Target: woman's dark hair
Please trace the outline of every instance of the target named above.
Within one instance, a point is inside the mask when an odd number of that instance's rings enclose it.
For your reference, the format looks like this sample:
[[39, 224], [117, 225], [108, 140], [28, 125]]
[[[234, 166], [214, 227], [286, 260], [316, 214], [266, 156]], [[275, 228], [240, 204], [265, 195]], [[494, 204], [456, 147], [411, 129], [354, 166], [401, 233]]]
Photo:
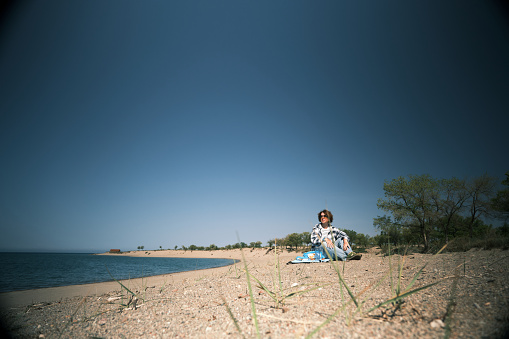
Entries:
[[318, 214], [318, 221], [321, 222], [321, 215], [322, 213], [327, 215], [329, 220], [329, 222], [333, 222], [333, 216], [331, 212], [325, 209], [325, 210], [320, 211]]

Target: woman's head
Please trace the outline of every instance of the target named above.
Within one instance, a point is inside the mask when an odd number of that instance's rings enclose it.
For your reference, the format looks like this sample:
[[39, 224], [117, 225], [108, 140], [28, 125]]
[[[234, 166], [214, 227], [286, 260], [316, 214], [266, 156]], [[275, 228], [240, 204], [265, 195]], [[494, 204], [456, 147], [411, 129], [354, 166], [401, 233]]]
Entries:
[[[323, 223], [329, 221], [327, 222], [332, 222], [333, 220], [333, 216], [331, 212], [325, 209], [325, 210], [320, 211], [318, 214], [318, 218], [319, 222]], [[324, 217], [328, 219], [326, 220], [322, 220]]]

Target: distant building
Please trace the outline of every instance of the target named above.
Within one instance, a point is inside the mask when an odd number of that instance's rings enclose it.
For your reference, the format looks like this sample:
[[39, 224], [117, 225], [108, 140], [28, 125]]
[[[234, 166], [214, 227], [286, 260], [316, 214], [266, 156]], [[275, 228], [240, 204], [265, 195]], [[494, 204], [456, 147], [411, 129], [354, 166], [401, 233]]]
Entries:
[[122, 251], [119, 249], [110, 249], [110, 251], [108, 252], [113, 253], [119, 253]]

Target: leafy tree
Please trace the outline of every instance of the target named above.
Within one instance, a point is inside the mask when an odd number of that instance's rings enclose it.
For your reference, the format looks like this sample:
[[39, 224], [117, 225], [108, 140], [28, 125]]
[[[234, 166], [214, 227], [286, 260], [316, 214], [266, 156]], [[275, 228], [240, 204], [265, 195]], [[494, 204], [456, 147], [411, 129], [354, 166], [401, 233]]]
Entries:
[[273, 247], [275, 243], [275, 239], [271, 239], [267, 241], [268, 247], [272, 248]]
[[[470, 225], [471, 223], [470, 216], [463, 216], [458, 214], [453, 217], [452, 220], [449, 231], [449, 238], [464, 237], [470, 237]], [[472, 230], [473, 237], [481, 237], [485, 236], [491, 227], [483, 222], [481, 219], [476, 219], [473, 225]]]
[[285, 244], [286, 246], [295, 247], [295, 251], [302, 243], [302, 238], [300, 234], [298, 233], [294, 233], [287, 235], [287, 237], [285, 239]]
[[[381, 247], [383, 246], [384, 242], [384, 236], [380, 234], [376, 234], [372, 239], [372, 241], [376, 246]], [[386, 242], [386, 239], [385, 240]]]
[[497, 192], [496, 197], [492, 199], [492, 208], [500, 217], [507, 218], [509, 215], [509, 171], [505, 173], [506, 178], [501, 183], [508, 188], [506, 188]]
[[401, 225], [396, 222], [392, 221], [391, 216], [384, 215], [383, 217], [377, 216], [379, 217], [375, 218], [373, 223], [376, 228], [381, 231], [381, 239], [379, 239], [379, 243], [381, 240], [381, 244], [390, 243], [394, 245], [401, 244], [403, 240], [401, 229]]
[[420, 243], [420, 238], [419, 234], [414, 231], [413, 229], [405, 227], [401, 227], [400, 230], [402, 241], [405, 244], [412, 244], [416, 245]]
[[443, 198], [435, 197], [435, 201], [443, 217], [441, 219], [440, 225], [441, 225], [446, 244], [449, 240], [449, 230], [454, 218], [462, 209], [469, 196], [465, 181], [453, 177], [450, 179], [443, 179], [439, 182], [441, 191]]
[[448, 234], [453, 238], [455, 238], [459, 236], [465, 235], [467, 235], [463, 233], [468, 229], [466, 218], [458, 214], [455, 214], [451, 219], [448, 229]]
[[301, 234], [301, 244], [303, 244], [304, 246], [308, 246], [312, 243], [311, 242], [310, 232], [304, 232], [302, 233]]
[[437, 181], [427, 174], [423, 175], [410, 175], [408, 178], [400, 177], [384, 183], [385, 199], [378, 199], [377, 207], [387, 212], [391, 212], [396, 219], [404, 222], [409, 226], [415, 226], [420, 235], [425, 251], [429, 250], [430, 239], [430, 235], [438, 216], [437, 208], [433, 198], [437, 196], [438, 185]]
[[496, 179], [485, 174], [482, 176], [474, 179], [467, 184], [469, 216], [470, 218], [469, 229], [469, 234], [472, 239], [474, 236], [474, 225], [476, 220], [484, 216], [488, 216], [491, 210], [491, 202], [493, 197], [496, 184]]
[[343, 230], [348, 236], [350, 240], [351, 246], [357, 245], [357, 235], [358, 235], [356, 231], [351, 230], [347, 229], [343, 229]]
[[195, 245], [193, 244], [189, 246], [189, 250], [194, 251], [192, 250], [196, 250], [199, 248]]
[[362, 233], [357, 233], [357, 246], [360, 247], [366, 248], [367, 247], [370, 245], [370, 236]]
[[501, 227], [500, 227], [496, 229], [497, 234], [503, 237], [509, 237], [509, 223], [505, 222], [504, 223]]

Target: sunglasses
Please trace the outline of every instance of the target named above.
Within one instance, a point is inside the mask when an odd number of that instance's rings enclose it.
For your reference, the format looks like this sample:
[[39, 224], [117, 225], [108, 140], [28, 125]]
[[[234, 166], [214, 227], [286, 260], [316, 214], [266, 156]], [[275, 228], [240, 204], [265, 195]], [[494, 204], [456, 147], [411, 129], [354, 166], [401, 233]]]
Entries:
[[328, 215], [325, 215], [323, 214], [319, 217], [324, 218], [322, 217], [328, 218]]

